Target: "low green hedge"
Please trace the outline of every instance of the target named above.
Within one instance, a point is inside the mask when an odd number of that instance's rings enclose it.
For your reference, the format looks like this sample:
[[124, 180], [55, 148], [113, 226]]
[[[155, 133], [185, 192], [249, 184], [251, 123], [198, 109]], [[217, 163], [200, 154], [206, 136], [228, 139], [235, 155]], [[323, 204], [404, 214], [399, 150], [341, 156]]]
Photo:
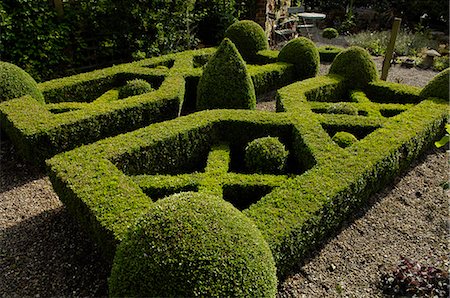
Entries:
[[337, 55], [343, 51], [344, 49], [339, 47], [327, 45], [328, 46], [324, 46], [318, 47], [319, 54], [320, 56], [320, 61], [323, 62], [333, 62], [333, 61]]
[[[11, 139], [22, 156], [29, 161], [39, 165], [43, 164], [44, 160], [56, 154], [100, 139], [136, 129], [152, 123], [166, 120], [177, 117], [184, 109], [188, 110], [195, 106], [196, 87], [202, 72], [202, 67], [195, 67], [194, 63], [205, 63], [214, 53], [216, 49], [204, 49], [195, 51], [188, 51], [116, 66], [74, 76], [45, 82], [38, 85], [39, 89], [44, 95], [47, 104], [43, 105], [26, 96], [0, 103], [0, 120], [1, 128]], [[291, 83], [295, 80], [291, 65], [280, 63], [273, 63], [265, 65], [249, 65], [248, 71], [254, 82], [257, 95]], [[134, 79], [142, 79], [150, 83], [157, 90], [117, 101], [119, 87]], [[266, 51], [265, 55], [272, 55], [272, 51]]]

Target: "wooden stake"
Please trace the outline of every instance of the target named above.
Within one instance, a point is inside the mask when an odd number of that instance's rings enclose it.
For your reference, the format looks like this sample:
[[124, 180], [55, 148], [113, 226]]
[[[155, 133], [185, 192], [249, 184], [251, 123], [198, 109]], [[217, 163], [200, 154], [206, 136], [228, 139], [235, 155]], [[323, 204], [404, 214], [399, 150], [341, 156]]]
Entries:
[[386, 51], [385, 56], [383, 63], [382, 71], [381, 76], [381, 80], [382, 80], [386, 81], [391, 62], [392, 59], [395, 46], [396, 39], [399, 31], [401, 22], [401, 18], [395, 18], [391, 32], [390, 40]]

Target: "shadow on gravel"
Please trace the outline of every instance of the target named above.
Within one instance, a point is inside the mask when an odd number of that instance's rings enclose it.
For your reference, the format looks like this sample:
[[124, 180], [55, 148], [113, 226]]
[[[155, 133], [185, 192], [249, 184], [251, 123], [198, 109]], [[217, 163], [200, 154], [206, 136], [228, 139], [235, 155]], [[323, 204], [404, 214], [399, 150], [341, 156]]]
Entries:
[[68, 213], [65, 208], [61, 207], [53, 210], [47, 211], [0, 232], [0, 277], [0, 296], [6, 297], [11, 296], [33, 296], [37, 297], [64, 296], [71, 296], [98, 297], [107, 295], [107, 280], [110, 270], [109, 264], [102, 259], [99, 251]]

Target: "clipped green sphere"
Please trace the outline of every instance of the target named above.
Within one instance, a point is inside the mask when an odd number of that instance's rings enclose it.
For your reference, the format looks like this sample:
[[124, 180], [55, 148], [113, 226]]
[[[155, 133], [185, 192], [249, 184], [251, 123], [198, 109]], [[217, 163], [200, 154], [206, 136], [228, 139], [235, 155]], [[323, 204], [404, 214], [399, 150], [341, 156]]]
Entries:
[[269, 246], [252, 221], [229, 203], [220, 198], [204, 194], [190, 192], [177, 194], [156, 202], [147, 215], [142, 218], [117, 248], [109, 283], [110, 296], [117, 297], [192, 297], [196, 296], [211, 297], [275, 297], [277, 289], [276, 267]]
[[336, 29], [332, 28], [325, 28], [322, 33], [322, 37], [327, 39], [331, 39], [335, 38], [339, 36], [339, 32]]
[[328, 46], [322, 46], [318, 48], [319, 53], [321, 62], [333, 62], [333, 61], [337, 55], [343, 51], [344, 49], [340, 47], [327, 45]]
[[244, 59], [246, 61], [250, 62], [254, 60], [257, 52], [263, 50], [269, 49], [268, 40], [262, 27], [253, 21], [247, 20], [243, 20], [234, 23], [228, 27], [225, 33], [225, 38], [229, 38], [236, 46], [238, 50]]
[[265, 137], [256, 139], [249, 143], [245, 149], [245, 163], [248, 170], [259, 173], [266, 173], [277, 174], [282, 173], [286, 170], [287, 159], [289, 154], [284, 145], [275, 137]]
[[356, 137], [352, 134], [347, 132], [337, 132], [332, 138], [332, 140], [340, 146], [340, 147], [345, 148], [350, 146], [358, 141]]
[[355, 106], [348, 103], [340, 102], [333, 104], [327, 109], [327, 113], [332, 114], [339, 114], [354, 115], [358, 115], [358, 110]]
[[336, 74], [344, 77], [351, 85], [353, 89], [362, 88], [372, 81], [376, 81], [378, 77], [376, 66], [371, 56], [365, 49], [356, 46], [352, 46], [341, 52], [334, 60], [329, 71], [330, 74]]
[[29, 74], [19, 67], [13, 64], [5, 62], [0, 62], [0, 102], [6, 101], [12, 99], [28, 95], [32, 96], [36, 100], [41, 103], [44, 103], [44, 96], [38, 88], [38, 86], [36, 82]]
[[149, 92], [154, 91], [154, 90], [150, 84], [146, 81], [142, 79], [132, 79], [134, 80], [127, 81], [126, 85], [121, 87], [119, 91], [119, 98], [124, 98], [137, 95], [143, 94]]
[[426, 98], [435, 97], [444, 99], [449, 100], [449, 84], [450, 68], [447, 68], [434, 77], [422, 90], [420, 94], [421, 98]]
[[255, 89], [251, 78], [247, 70], [245, 62], [242, 58], [235, 46], [228, 38], [225, 38], [220, 45], [216, 52], [204, 67], [203, 73], [197, 86], [197, 100], [196, 104], [197, 110], [216, 109], [256, 109], [256, 100]]
[[320, 63], [320, 58], [318, 50], [314, 43], [311, 40], [304, 37], [300, 37], [292, 40], [287, 43], [282, 49], [279, 54], [278, 59], [281, 62], [285, 62], [289, 63], [294, 64], [296, 73], [297, 79], [301, 80], [312, 77], [316, 76], [319, 71]]

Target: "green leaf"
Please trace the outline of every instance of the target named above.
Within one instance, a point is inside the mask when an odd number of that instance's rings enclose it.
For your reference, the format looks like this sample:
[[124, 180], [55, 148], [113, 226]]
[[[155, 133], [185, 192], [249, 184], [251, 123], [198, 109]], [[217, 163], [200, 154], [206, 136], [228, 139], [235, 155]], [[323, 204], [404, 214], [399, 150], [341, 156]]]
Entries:
[[450, 136], [449, 135], [445, 135], [442, 139], [436, 142], [435, 141], [435, 145], [438, 149], [439, 148], [445, 145], [449, 142], [450, 138]]

